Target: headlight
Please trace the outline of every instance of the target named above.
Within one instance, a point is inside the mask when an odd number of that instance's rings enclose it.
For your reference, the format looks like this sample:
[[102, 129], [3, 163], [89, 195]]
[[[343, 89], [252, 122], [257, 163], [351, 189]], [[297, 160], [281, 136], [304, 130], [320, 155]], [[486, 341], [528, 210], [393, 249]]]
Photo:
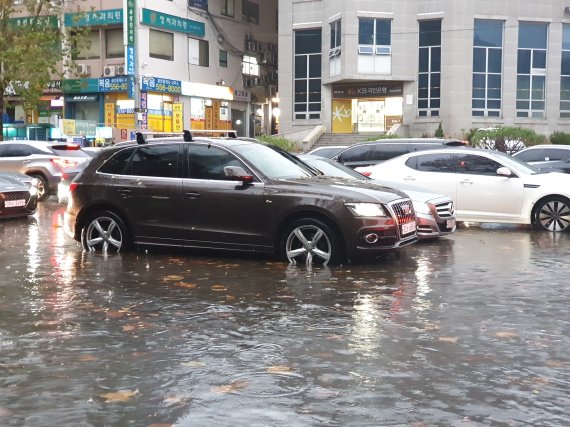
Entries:
[[382, 205], [374, 203], [345, 203], [346, 207], [350, 210], [353, 215], [360, 217], [386, 217], [387, 215]]
[[430, 208], [428, 204], [423, 202], [412, 200], [413, 205], [415, 210], [417, 214], [431, 214], [431, 212]]

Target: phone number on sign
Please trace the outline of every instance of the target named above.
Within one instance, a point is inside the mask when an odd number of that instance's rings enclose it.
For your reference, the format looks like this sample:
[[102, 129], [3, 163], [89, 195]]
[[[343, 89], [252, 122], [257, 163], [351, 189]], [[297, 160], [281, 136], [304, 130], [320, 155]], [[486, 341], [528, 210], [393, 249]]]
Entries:
[[163, 84], [158, 82], [155, 86], [155, 90], [159, 92], [173, 93], [180, 94], [181, 92], [181, 86]]
[[112, 83], [104, 86], [102, 89], [106, 91], [126, 91], [128, 87], [128, 86], [126, 82], [121, 82], [123, 83]]

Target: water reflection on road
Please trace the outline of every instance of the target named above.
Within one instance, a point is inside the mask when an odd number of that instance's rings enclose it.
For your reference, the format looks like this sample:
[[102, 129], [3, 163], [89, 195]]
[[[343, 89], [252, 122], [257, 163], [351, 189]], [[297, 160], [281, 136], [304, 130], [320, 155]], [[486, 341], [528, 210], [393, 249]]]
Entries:
[[62, 233], [61, 220], [62, 208], [49, 201], [32, 219], [0, 222], [0, 270], [2, 274], [0, 312], [0, 425], [179, 425], [190, 426], [281, 425], [294, 426], [333, 425], [390, 425], [433, 426], [437, 425], [556, 426], [569, 425], [570, 344], [567, 283], [570, 236], [536, 232], [524, 227], [464, 227], [451, 237], [408, 247], [400, 256], [389, 256], [372, 264], [309, 269], [258, 258], [153, 250], [110, 256], [84, 252]]

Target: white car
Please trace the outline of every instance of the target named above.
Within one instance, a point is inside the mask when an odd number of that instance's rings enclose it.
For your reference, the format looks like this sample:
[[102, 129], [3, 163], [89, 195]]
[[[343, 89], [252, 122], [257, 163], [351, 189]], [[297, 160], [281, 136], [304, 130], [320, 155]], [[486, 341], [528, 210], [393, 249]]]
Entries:
[[434, 192], [445, 194], [451, 197], [455, 203], [457, 221], [535, 224], [543, 230], [560, 232], [570, 230], [570, 175], [556, 172], [540, 173], [530, 165], [506, 154], [494, 151], [468, 148], [449, 148], [445, 150], [430, 150], [405, 154], [377, 165], [365, 168], [371, 178], [379, 179], [387, 178], [393, 181], [420, 185]]

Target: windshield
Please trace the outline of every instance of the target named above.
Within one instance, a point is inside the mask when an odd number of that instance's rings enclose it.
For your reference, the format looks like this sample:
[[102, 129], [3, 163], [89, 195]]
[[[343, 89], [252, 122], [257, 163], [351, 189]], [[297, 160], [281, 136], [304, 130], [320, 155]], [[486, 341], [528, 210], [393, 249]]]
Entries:
[[523, 161], [509, 155], [502, 153], [495, 153], [501, 156], [501, 159], [506, 166], [520, 172], [528, 174], [533, 174], [542, 173], [538, 169], [531, 165]]
[[259, 171], [270, 179], [287, 179], [304, 178], [312, 176], [310, 172], [302, 166], [298, 165], [281, 153], [267, 146], [259, 144], [245, 144], [233, 147], [234, 150]]
[[352, 169], [332, 160], [329, 160], [322, 158], [307, 156], [300, 156], [299, 158], [304, 162], [313, 167], [317, 169], [325, 175], [340, 178], [353, 179], [357, 179], [364, 180], [368, 178]]

